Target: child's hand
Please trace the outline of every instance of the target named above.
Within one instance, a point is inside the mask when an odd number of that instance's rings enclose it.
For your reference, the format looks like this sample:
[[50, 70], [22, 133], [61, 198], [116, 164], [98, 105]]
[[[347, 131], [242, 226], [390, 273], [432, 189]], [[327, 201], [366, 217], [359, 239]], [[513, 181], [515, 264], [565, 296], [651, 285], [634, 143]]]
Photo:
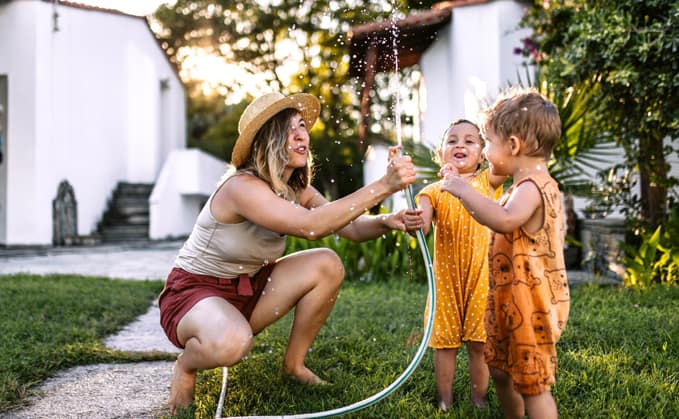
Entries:
[[441, 168], [439, 171], [439, 177], [443, 179], [444, 179], [449, 175], [455, 176], [459, 176], [459, 172], [457, 168], [453, 165], [450, 163], [445, 163]]
[[420, 229], [424, 224], [421, 214], [422, 214], [422, 210], [418, 209], [405, 209], [394, 213], [392, 213], [386, 216], [385, 221], [386, 226], [391, 229], [411, 232]]
[[466, 179], [459, 176], [459, 172], [452, 164], [446, 163], [439, 172], [439, 174], [443, 179], [441, 187], [441, 190], [451, 193], [454, 197], [459, 197], [461, 192], [464, 188], [468, 186], [468, 183]]
[[424, 225], [424, 220], [422, 216], [423, 210], [419, 209], [406, 209], [399, 212], [399, 214], [402, 214], [405, 229], [408, 233], [413, 234], [418, 230], [422, 229]]

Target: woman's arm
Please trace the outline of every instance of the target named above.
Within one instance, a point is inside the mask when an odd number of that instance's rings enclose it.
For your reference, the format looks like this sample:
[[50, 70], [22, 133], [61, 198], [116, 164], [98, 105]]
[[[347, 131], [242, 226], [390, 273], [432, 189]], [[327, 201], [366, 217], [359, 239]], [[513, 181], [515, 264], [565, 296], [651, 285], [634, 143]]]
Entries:
[[313, 207], [313, 202], [319, 202], [320, 194], [312, 187], [307, 188], [302, 195], [300, 204], [290, 202], [276, 195], [263, 180], [247, 175], [236, 176], [225, 183], [213, 198], [212, 208], [213, 214], [218, 221], [234, 223], [245, 219], [273, 231], [314, 240], [319, 239], [340, 230], [367, 210], [395, 192], [404, 188], [415, 181], [415, 170], [409, 156], [394, 158], [388, 166], [387, 172], [383, 177], [338, 200]]

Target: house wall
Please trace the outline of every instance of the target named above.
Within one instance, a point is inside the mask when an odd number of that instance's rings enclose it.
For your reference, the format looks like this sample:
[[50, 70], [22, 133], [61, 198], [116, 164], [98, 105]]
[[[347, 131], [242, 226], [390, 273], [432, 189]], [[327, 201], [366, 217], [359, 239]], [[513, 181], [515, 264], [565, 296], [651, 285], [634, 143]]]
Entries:
[[452, 120], [464, 117], [473, 120], [477, 120], [477, 114], [484, 104], [492, 101], [497, 94], [511, 82], [517, 82], [517, 74], [524, 76], [522, 68], [522, 57], [513, 54], [513, 49], [521, 45], [521, 39], [529, 34], [528, 29], [517, 30], [518, 23], [523, 15], [523, 5], [515, 1], [495, 1], [487, 3], [453, 8], [451, 23], [440, 30], [438, 38], [423, 55], [420, 62], [426, 94], [422, 126], [424, 144], [437, 146], [444, 131]]
[[[52, 239], [52, 204], [59, 182], [66, 180], [73, 186], [78, 206], [78, 234], [85, 235], [95, 231], [115, 185], [120, 181], [154, 183], [170, 150], [185, 148], [185, 93], [181, 83], [143, 18], [66, 6], [57, 6], [58, 19], [56, 32], [53, 19], [54, 6], [50, 3], [35, 1], [16, 1], [0, 6], [0, 74], [7, 73], [9, 82], [8, 185], [8, 207], [6, 244], [50, 244]], [[2, 36], [5, 30], [14, 40]]]
[[38, 199], [35, 185], [39, 183], [40, 176], [35, 169], [37, 165], [35, 153], [37, 130], [35, 122], [37, 110], [37, 86], [35, 82], [37, 67], [37, 55], [34, 50], [37, 35], [34, 29], [38, 4], [33, 2], [24, 2], [21, 8], [18, 4], [10, 3], [0, 7], [0, 74], [7, 75], [7, 87], [8, 105], [5, 110], [7, 122], [4, 133], [5, 151], [3, 166], [4, 179], [0, 177], [0, 182], [4, 182], [6, 196], [0, 197], [5, 218], [0, 220], [4, 225], [4, 235], [0, 239], [6, 243], [12, 240], [22, 243], [34, 241], [30, 232], [34, 227], [30, 215], [33, 205]]

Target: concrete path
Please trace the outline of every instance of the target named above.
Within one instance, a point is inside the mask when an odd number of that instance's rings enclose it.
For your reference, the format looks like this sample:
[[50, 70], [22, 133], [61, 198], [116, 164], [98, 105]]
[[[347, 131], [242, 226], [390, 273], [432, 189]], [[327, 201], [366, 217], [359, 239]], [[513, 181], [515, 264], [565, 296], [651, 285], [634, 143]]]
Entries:
[[[59, 373], [41, 385], [37, 390], [37, 395], [29, 400], [29, 406], [24, 409], [0, 414], [0, 418], [25, 419], [60, 418], [156, 418], [166, 414], [165, 405], [169, 392], [172, 362], [161, 361], [120, 364], [102, 364], [76, 367]], [[165, 279], [182, 242], [139, 243], [132, 245], [61, 248], [55, 249], [0, 249], [0, 274], [23, 273], [41, 274], [62, 273], [128, 279]], [[158, 306], [155, 300], [148, 311], [115, 335], [107, 338], [104, 342], [108, 348], [129, 351], [159, 351], [176, 353], [180, 351], [167, 340], [160, 326]]]

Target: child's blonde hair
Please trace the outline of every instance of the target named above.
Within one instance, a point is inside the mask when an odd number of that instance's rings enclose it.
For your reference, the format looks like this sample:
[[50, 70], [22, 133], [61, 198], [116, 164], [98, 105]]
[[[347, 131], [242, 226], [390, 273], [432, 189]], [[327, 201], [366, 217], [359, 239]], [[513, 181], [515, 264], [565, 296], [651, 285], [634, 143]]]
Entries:
[[454, 127], [461, 124], [465, 123], [470, 125], [474, 127], [479, 133], [478, 137], [480, 146], [482, 149], [485, 145], [485, 140], [484, 140], [479, 127], [477, 124], [469, 120], [462, 118], [455, 120], [447, 127], [442, 136], [436, 153], [434, 153], [433, 161], [441, 166], [445, 163], [442, 159], [443, 144], [445, 144], [449, 131]]
[[561, 138], [561, 120], [556, 106], [548, 99], [533, 88], [511, 87], [503, 92], [496, 100], [494, 104], [483, 112], [484, 119], [483, 130], [490, 129], [504, 141], [514, 135], [524, 141], [528, 149], [527, 156], [540, 156], [549, 161], [552, 151]]

